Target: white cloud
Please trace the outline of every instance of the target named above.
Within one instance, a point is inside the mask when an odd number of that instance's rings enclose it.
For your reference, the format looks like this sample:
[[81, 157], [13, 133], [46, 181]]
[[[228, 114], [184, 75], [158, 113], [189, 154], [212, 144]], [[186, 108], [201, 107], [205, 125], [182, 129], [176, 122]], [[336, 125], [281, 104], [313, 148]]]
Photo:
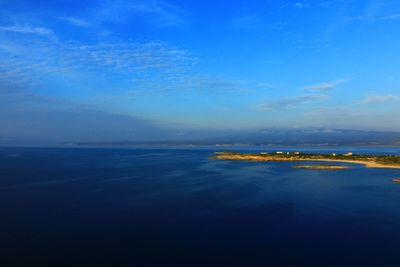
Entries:
[[396, 20], [400, 19], [400, 14], [390, 14], [392, 15], [382, 16], [370, 16], [362, 15], [350, 17], [345, 18], [344, 21], [346, 22], [351, 21], [370, 22], [372, 23], [377, 22], [385, 21]]
[[301, 9], [305, 8], [310, 7], [310, 5], [306, 3], [298, 2], [294, 4], [294, 7]]
[[11, 26], [0, 26], [0, 31], [24, 34], [30, 34], [42, 36], [46, 37], [52, 40], [57, 40], [56, 36], [53, 31], [47, 28], [39, 27], [34, 27], [27, 25], [13, 25]]
[[345, 83], [349, 81], [349, 79], [338, 79], [332, 81], [319, 83], [317, 84], [306, 86], [306, 89], [313, 90], [326, 91], [331, 90], [335, 88], [339, 85]]
[[59, 19], [66, 21], [71, 24], [75, 26], [82, 27], [86, 27], [90, 26], [90, 23], [86, 20], [82, 18], [72, 17], [60, 17]]
[[256, 108], [261, 111], [282, 110], [287, 109], [294, 108], [313, 103], [314, 102], [324, 100], [330, 97], [324, 94], [306, 94], [304, 95], [284, 98], [273, 101], [270, 101], [262, 103], [257, 105]]
[[361, 103], [366, 104], [386, 103], [389, 102], [400, 101], [400, 96], [396, 95], [372, 95], [368, 96], [361, 101]]
[[382, 19], [389, 20], [395, 20], [400, 19], [400, 14], [392, 14], [387, 16], [386, 16]]
[[[104, 42], [95, 44], [75, 42], [51, 42], [35, 41], [31, 38], [16, 38], [14, 42], [5, 42], [0, 47], [0, 83], [5, 84], [18, 84], [23, 87], [30, 88], [34, 87], [39, 88], [48, 81], [55, 80], [67, 81], [70, 90], [76, 90], [77, 95], [88, 83], [88, 90], [93, 90], [92, 86], [99, 81], [107, 86], [103, 88], [96, 88], [102, 95], [127, 96], [142, 96], [174, 91], [185, 91], [192, 90], [214, 94], [232, 92], [240, 92], [259, 89], [260, 80], [256, 82], [237, 80], [231, 78], [202, 75], [195, 69], [199, 59], [189, 51], [159, 41], [147, 42], [143, 43], [126, 41]], [[19, 49], [23, 43], [29, 43], [29, 49]], [[58, 84], [51, 84], [52, 90], [57, 90]], [[16, 46], [18, 49], [11, 49]]]
[[[147, 80], [150, 76], [152, 81], [177, 80], [173, 77], [181, 77], [185, 75], [196, 62], [196, 58], [188, 51], [171, 46], [165, 43], [159, 42], [136, 43], [130, 42], [107, 43], [97, 44], [66, 43], [36, 42], [31, 41], [31, 46], [29, 51], [0, 50], [0, 80], [11, 81], [23, 81], [29, 83], [31, 77], [37, 80], [44, 79], [52, 75], [60, 76], [65, 75], [73, 75], [78, 77], [87, 74], [94, 74], [99, 73], [106, 74], [121, 75], [125, 79], [138, 81], [142, 79]], [[108, 77], [101, 77], [105, 79]]]

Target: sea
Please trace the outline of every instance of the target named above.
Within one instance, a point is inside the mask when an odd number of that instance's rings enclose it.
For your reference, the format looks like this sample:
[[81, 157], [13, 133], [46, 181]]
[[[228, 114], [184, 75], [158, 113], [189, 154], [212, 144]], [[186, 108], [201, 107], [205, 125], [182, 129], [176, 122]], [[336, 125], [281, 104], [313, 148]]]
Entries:
[[339, 163], [353, 168], [344, 170], [295, 169], [296, 162], [262, 162], [228, 161], [210, 159], [214, 152], [224, 150], [251, 152], [293, 151], [323, 153], [392, 154], [400, 156], [400, 147], [209, 147], [195, 148], [149, 147], [127, 148], [4, 148], [0, 149], [0, 266], [10, 267], [53, 266], [116, 266], [144, 267], [151, 266], [224, 266], [367, 267], [400, 266], [400, 185], [391, 180], [400, 177], [400, 169], [374, 169], [355, 164]]

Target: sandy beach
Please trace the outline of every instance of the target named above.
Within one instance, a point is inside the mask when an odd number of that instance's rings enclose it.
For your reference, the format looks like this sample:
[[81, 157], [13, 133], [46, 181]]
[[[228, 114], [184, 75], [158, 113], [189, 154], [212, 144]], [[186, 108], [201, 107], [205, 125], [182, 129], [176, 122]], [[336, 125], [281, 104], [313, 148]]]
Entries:
[[311, 158], [307, 159], [302, 159], [294, 157], [288, 158], [281, 158], [261, 156], [256, 155], [236, 154], [230, 154], [219, 153], [212, 158], [218, 159], [235, 160], [261, 161], [307, 161], [330, 162], [337, 162], [357, 164], [361, 164], [368, 168], [391, 168], [400, 169], [400, 165], [393, 165], [378, 163], [374, 161], [365, 161], [338, 159], [337, 160], [333, 159], [315, 159]]

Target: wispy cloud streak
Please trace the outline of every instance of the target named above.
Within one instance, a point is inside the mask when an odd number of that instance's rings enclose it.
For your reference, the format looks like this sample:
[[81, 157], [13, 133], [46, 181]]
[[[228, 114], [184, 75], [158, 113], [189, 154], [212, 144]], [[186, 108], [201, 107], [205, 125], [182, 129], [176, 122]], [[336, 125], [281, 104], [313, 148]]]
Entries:
[[261, 111], [265, 111], [282, 110], [296, 108], [319, 101], [324, 100], [328, 98], [328, 96], [324, 94], [305, 94], [299, 96], [289, 97], [272, 101], [265, 102], [257, 105], [256, 108]]
[[94, 19], [99, 22], [106, 21], [111, 21], [118, 22], [129, 21], [137, 16], [147, 16], [151, 23], [159, 27], [167, 27], [181, 25], [185, 23], [184, 17], [187, 12], [180, 7], [163, 0], [145, 1], [140, 1], [115, 0], [111, 1], [105, 1], [101, 7], [94, 12]]
[[53, 31], [47, 28], [39, 27], [34, 27], [27, 25], [13, 25], [9, 26], [0, 26], [0, 31], [7, 32], [23, 34], [30, 34], [42, 36], [46, 37], [52, 40], [57, 40], [56, 36]]
[[372, 95], [368, 96], [361, 101], [362, 104], [369, 104], [386, 103], [391, 102], [400, 101], [400, 96], [396, 95]]
[[90, 26], [90, 24], [86, 19], [74, 17], [60, 17], [59, 19], [67, 22], [75, 26], [80, 27], [86, 27]]
[[[2, 60], [0, 64], [0, 80], [10, 80], [24, 82], [29, 82], [28, 77], [34, 77], [39, 80], [50, 75], [58, 75], [69, 74], [82, 75], [86, 73], [124, 75], [125, 78], [134, 80], [137, 77], [145, 77], [152, 74], [154, 80], [167, 77], [171, 78], [174, 75], [181, 75], [189, 70], [191, 66], [196, 65], [196, 59], [192, 54], [185, 50], [180, 49], [161, 42], [154, 42], [140, 43], [126, 42], [93, 44], [69, 43], [39, 43], [32, 44], [31, 53], [24, 51], [8, 51], [0, 49], [0, 56]], [[46, 57], [41, 56], [46, 53]]]
[[306, 89], [312, 90], [327, 91], [334, 89], [338, 86], [345, 83], [349, 81], [349, 79], [339, 79], [331, 81], [319, 83], [312, 85], [306, 86]]

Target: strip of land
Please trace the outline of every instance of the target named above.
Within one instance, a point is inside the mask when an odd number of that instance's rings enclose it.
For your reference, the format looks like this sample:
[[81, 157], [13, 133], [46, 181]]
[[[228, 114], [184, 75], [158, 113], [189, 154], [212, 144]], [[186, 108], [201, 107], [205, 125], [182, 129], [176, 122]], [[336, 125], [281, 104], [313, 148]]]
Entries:
[[319, 165], [301, 165], [293, 166], [293, 168], [300, 169], [309, 169], [326, 170], [340, 170], [351, 169], [351, 167], [342, 165], [332, 165], [323, 164]]
[[280, 152], [280, 151], [272, 153], [263, 152], [254, 154], [255, 153], [245, 153], [226, 151], [228, 152], [216, 152], [214, 157], [210, 157], [215, 159], [226, 160], [253, 161], [312, 161], [335, 162], [340, 162], [358, 164], [362, 164], [369, 168], [400, 168], [400, 156], [396, 155], [355, 155], [351, 152], [344, 154], [315, 154], [311, 153], [289, 152]]

